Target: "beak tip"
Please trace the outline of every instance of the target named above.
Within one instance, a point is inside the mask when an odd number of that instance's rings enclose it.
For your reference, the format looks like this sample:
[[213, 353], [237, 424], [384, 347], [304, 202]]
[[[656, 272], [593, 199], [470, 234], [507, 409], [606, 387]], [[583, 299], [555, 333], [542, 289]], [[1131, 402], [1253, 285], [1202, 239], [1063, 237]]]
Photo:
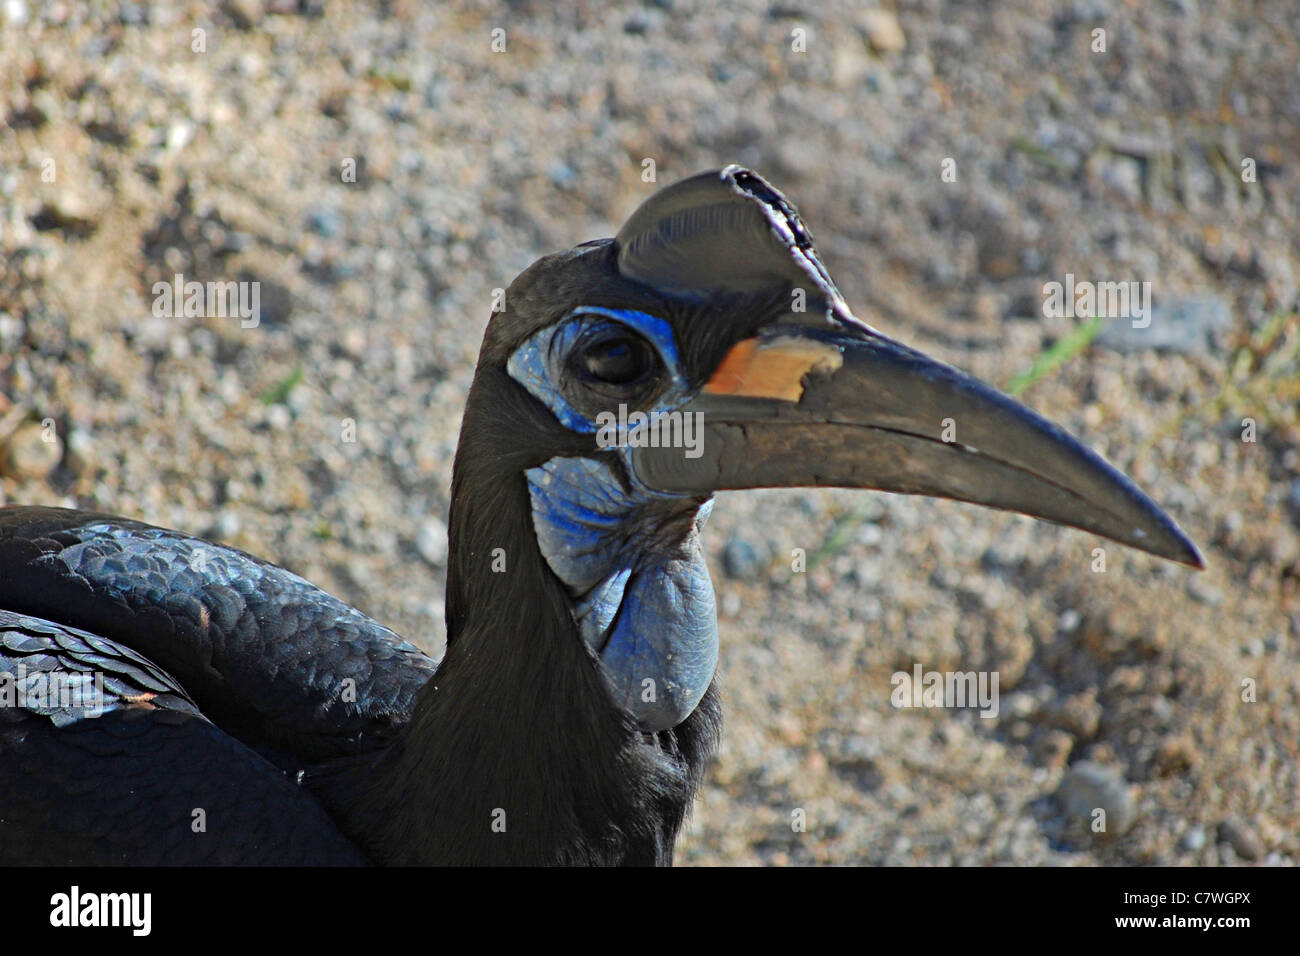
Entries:
[[1205, 570], [1207, 566], [1205, 559], [1201, 551], [1181, 529], [1166, 518], [1169, 533], [1166, 544], [1158, 548], [1148, 548], [1137, 542], [1133, 542], [1136, 546], [1157, 556], [1199, 570]]
[[1208, 567], [1204, 557], [1194, 544], [1185, 539], [1186, 548], [1188, 553], [1188, 557], [1181, 562], [1197, 570], [1204, 570]]
[[1175, 521], [1154, 502], [1134, 487], [1134, 491], [1140, 496], [1141, 509], [1145, 512], [1144, 519], [1131, 533], [1131, 537], [1121, 538], [1121, 542], [1145, 551], [1161, 558], [1199, 570], [1206, 569], [1206, 562], [1199, 548]]

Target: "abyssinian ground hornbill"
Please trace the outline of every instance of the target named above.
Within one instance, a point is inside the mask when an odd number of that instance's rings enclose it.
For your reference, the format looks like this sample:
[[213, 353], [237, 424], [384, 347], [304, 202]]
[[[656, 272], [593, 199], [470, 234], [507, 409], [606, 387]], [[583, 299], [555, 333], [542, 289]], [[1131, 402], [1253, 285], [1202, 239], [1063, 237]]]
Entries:
[[1062, 430], [1000, 393], [879, 333], [853, 316], [832, 282], [792, 204], [754, 173], [734, 166], [679, 181], [646, 201], [615, 236], [543, 258], [515, 279], [487, 328], [463, 422], [452, 487], [446, 653], [440, 662], [298, 576], [233, 549], [117, 517], [37, 506], [0, 509], [0, 741], [0, 863], [458, 863], [665, 864], [719, 734], [716, 612], [699, 533], [716, 490], [782, 486], [839, 486], [943, 496], [1068, 524], [1188, 565], [1202, 566], [1197, 549], [1133, 483]]

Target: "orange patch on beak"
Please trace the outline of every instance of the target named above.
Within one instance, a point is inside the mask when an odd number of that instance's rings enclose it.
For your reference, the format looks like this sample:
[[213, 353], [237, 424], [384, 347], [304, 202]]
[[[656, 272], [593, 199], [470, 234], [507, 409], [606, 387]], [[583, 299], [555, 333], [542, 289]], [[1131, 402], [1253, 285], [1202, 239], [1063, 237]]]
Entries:
[[831, 372], [841, 367], [842, 357], [838, 347], [803, 338], [787, 337], [764, 341], [753, 338], [742, 340], [732, 347], [704, 387], [706, 393], [746, 397], [769, 398], [798, 403], [802, 396], [804, 375], [813, 370]]

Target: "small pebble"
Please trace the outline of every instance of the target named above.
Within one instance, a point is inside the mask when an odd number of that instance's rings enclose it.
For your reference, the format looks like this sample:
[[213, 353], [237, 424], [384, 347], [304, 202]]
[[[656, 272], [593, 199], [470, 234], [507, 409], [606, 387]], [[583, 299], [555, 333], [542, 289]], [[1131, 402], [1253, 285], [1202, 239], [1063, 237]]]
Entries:
[[63, 443], [54, 430], [37, 423], [22, 425], [7, 441], [3, 463], [4, 474], [20, 479], [44, 479], [56, 468], [63, 456]]
[[84, 431], [74, 429], [68, 434], [66, 462], [70, 470], [79, 475], [85, 474], [94, 470], [95, 466], [95, 443], [90, 434]]
[[1105, 810], [1105, 833], [1115, 837], [1128, 831], [1136, 820], [1137, 809], [1130, 787], [1120, 774], [1108, 767], [1091, 761], [1082, 761], [1071, 766], [1065, 775], [1056, 794], [1057, 800], [1071, 820], [1091, 831], [1095, 812], [1098, 808]]
[[266, 409], [266, 419], [271, 428], [278, 431], [282, 431], [289, 427], [292, 421], [292, 416], [290, 410], [283, 404], [277, 403], [270, 406]]
[[225, 510], [220, 516], [217, 523], [217, 538], [223, 541], [228, 541], [237, 536], [243, 524], [237, 514]]
[[894, 13], [881, 9], [874, 9], [863, 12], [860, 21], [868, 42], [877, 53], [889, 53], [900, 52], [906, 48], [906, 36]]
[[1194, 853], [1198, 852], [1203, 849], [1207, 842], [1207, 836], [1204, 828], [1198, 825], [1190, 828], [1183, 834], [1179, 844], [1180, 848], [1186, 851]]
[[441, 519], [430, 516], [425, 519], [417, 533], [416, 544], [417, 551], [428, 564], [439, 567], [445, 564], [448, 553], [448, 530], [446, 525]]
[[723, 595], [721, 605], [721, 610], [724, 617], [734, 617], [739, 614], [742, 608], [742, 602], [739, 593], [733, 590], [729, 590]]
[[337, 210], [319, 207], [314, 209], [308, 214], [307, 223], [309, 229], [324, 238], [336, 238], [343, 229], [343, 217]]
[[1264, 855], [1264, 850], [1259, 839], [1251, 828], [1233, 818], [1221, 822], [1218, 828], [1218, 839], [1220, 843], [1226, 843], [1230, 845], [1238, 856], [1244, 860], [1253, 861], [1260, 859]]
[[733, 536], [724, 547], [722, 558], [724, 573], [731, 578], [749, 578], [757, 575], [764, 563], [756, 546], [745, 539]]

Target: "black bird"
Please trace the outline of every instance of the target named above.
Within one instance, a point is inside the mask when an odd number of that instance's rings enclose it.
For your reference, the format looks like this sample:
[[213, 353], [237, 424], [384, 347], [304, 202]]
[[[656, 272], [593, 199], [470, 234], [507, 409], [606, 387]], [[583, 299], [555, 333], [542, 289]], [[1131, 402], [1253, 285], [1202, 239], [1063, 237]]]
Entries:
[[513, 281], [486, 331], [454, 461], [445, 656], [439, 661], [294, 574], [227, 547], [118, 517], [36, 506], [0, 509], [0, 783], [0, 863], [669, 864], [676, 836], [719, 736], [716, 609], [698, 533], [717, 490], [780, 486], [840, 486], [949, 497], [1065, 523], [1197, 568], [1203, 562], [1193, 543], [1130, 480], [1053, 424], [969, 376], [884, 336], [850, 314], [792, 204], [754, 173], [735, 165], [680, 181], [646, 200], [615, 236], [542, 258]]

